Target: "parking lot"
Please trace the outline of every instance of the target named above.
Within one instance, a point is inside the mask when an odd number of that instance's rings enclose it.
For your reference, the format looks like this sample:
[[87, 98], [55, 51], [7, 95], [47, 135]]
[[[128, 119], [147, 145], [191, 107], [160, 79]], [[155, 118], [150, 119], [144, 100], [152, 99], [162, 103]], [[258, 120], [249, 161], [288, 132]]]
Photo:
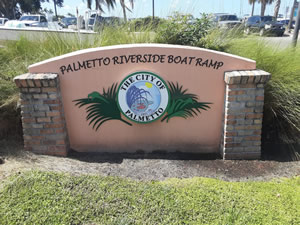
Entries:
[[[292, 35], [285, 35], [282, 37], [262, 37], [266, 42], [266, 43], [271, 45], [275, 47], [281, 48], [285, 48], [289, 46], [290, 44], [291, 46], [292, 40]], [[300, 40], [300, 35], [298, 38], [298, 43]]]

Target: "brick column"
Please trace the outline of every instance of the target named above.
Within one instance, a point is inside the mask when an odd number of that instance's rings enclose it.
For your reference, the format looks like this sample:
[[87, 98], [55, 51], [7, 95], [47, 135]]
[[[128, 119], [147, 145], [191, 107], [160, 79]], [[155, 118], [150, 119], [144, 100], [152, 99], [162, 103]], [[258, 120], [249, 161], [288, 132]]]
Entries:
[[226, 72], [225, 75], [226, 90], [225, 97], [224, 120], [221, 147], [221, 153], [224, 159], [259, 159], [261, 155], [261, 142], [262, 124], [264, 100], [264, 86], [270, 78], [270, 74], [261, 70], [253, 70], [251, 71], [236, 71]]
[[16, 84], [20, 89], [21, 109], [22, 122], [23, 128], [24, 146], [25, 150], [31, 151], [35, 153], [42, 154], [62, 156], [66, 156], [69, 148], [67, 131], [66, 126], [61, 97], [58, 75], [56, 74], [25, 74], [16, 77], [14, 80]]

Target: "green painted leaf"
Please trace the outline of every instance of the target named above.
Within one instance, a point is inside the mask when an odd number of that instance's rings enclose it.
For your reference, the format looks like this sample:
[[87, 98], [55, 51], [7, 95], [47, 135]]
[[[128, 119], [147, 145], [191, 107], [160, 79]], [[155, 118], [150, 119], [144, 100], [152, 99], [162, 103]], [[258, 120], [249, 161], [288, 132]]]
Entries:
[[93, 128], [97, 131], [103, 123], [112, 120], [120, 120], [128, 125], [132, 126], [132, 124], [126, 121], [121, 118], [121, 113], [118, 107], [116, 98], [117, 94], [117, 84], [113, 84], [107, 91], [103, 88], [103, 93], [101, 94], [95, 91], [89, 94], [87, 98], [85, 98], [74, 100], [76, 106], [80, 108], [87, 105], [86, 110], [87, 114], [86, 119]]
[[179, 84], [178, 83], [174, 84], [173, 82], [168, 82], [169, 86], [170, 94], [170, 98], [171, 98], [168, 109], [167, 110], [167, 114], [162, 118], [162, 122], [166, 120], [168, 122], [171, 118], [176, 117], [180, 117], [186, 119], [190, 117], [198, 116], [199, 113], [201, 113], [201, 110], [207, 110], [211, 107], [208, 105], [213, 103], [205, 102], [198, 102], [198, 98], [197, 95], [193, 94], [187, 93], [188, 89], [183, 89], [183, 86], [179, 86]]

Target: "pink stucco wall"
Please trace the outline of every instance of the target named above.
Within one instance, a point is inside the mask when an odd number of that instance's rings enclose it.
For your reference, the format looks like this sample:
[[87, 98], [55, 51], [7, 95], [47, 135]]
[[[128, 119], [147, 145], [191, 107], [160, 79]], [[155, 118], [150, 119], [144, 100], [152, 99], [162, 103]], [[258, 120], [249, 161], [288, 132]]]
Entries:
[[[209, 153], [218, 152], [221, 138], [222, 119], [224, 104], [224, 71], [256, 69], [256, 65], [254, 61], [231, 55], [199, 48], [153, 44], [140, 44], [138, 45], [124, 45], [82, 50], [47, 60], [29, 67], [29, 73], [45, 73], [49, 72], [59, 74], [61, 86], [61, 90], [68, 132], [71, 148], [78, 151], [129, 152], [134, 152], [138, 150], [151, 151], [156, 150], [179, 151], [203, 153]], [[191, 93], [198, 95], [200, 101], [213, 103], [208, 111], [203, 111], [199, 116], [187, 119], [179, 118], [172, 118], [169, 123], [157, 121], [149, 124], [138, 124], [134, 123], [131, 127], [117, 121], [110, 121], [106, 123], [97, 131], [93, 130], [86, 120], [86, 109], [76, 107], [73, 100], [86, 97], [90, 93], [94, 91], [102, 92], [103, 88], [108, 88], [114, 83], [120, 83], [127, 75], [138, 71], [148, 71], [156, 74], [166, 81], [177, 82]], [[131, 62], [120, 64], [114, 63], [113, 57], [136, 55], [143, 55], [150, 54], [165, 55], [164, 60], [156, 63]], [[112, 61], [107, 65], [99, 65], [97, 60], [95, 68], [91, 60], [90, 68], [67, 72], [66, 68], [74, 63], [80, 62], [107, 57]], [[220, 63], [218, 68], [197, 65], [196, 58], [202, 58], [202, 64], [206, 59]], [[169, 55], [184, 57], [189, 57], [182, 63], [168, 63]]]

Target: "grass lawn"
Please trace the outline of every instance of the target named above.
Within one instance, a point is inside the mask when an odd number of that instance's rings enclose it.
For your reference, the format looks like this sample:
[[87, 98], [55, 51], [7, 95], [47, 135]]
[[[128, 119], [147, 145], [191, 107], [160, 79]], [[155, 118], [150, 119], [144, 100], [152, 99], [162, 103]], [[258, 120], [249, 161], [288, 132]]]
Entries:
[[0, 224], [119, 224], [227, 224], [300, 224], [300, 177], [289, 179], [283, 179], [270, 182], [227, 182], [208, 178], [178, 179], [171, 179], [164, 181], [142, 182], [113, 177], [89, 176], [74, 176], [60, 173], [32, 171], [17, 174], [4, 181], [0, 191]]

